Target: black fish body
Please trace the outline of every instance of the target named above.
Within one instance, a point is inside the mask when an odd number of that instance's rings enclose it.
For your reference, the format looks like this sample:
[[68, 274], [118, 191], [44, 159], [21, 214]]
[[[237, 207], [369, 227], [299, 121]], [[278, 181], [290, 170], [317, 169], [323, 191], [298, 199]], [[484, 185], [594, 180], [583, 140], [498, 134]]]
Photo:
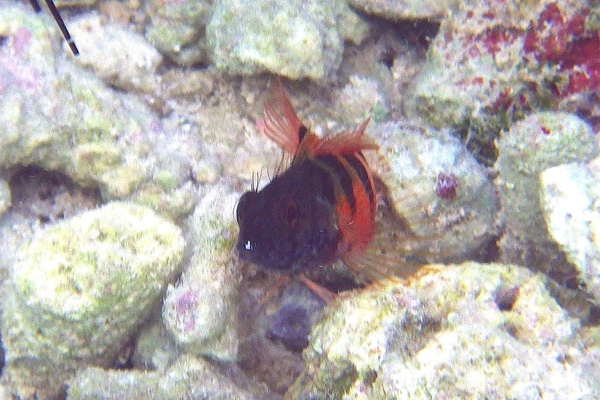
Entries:
[[309, 159], [292, 166], [282, 174], [276, 177], [260, 192], [246, 192], [239, 201], [237, 217], [240, 228], [237, 250], [241, 258], [254, 263], [266, 269], [289, 273], [297, 273], [308, 267], [318, 265], [332, 261], [336, 258], [340, 235], [335, 216], [335, 200], [331, 191], [332, 185], [330, 176]]
[[375, 226], [376, 198], [372, 174], [361, 151], [378, 149], [377, 144], [364, 133], [369, 121], [365, 121], [358, 129], [321, 138], [306, 128], [296, 115], [279, 81], [275, 91], [276, 100], [265, 105], [264, 133], [282, 149], [293, 157], [289, 168], [277, 176], [263, 190], [246, 192], [241, 198], [237, 208], [237, 220], [240, 228], [237, 249], [240, 258], [250, 262], [263, 269], [290, 274], [299, 274], [308, 268], [326, 264], [339, 259], [355, 269], [361, 269], [364, 252], [374, 237]]

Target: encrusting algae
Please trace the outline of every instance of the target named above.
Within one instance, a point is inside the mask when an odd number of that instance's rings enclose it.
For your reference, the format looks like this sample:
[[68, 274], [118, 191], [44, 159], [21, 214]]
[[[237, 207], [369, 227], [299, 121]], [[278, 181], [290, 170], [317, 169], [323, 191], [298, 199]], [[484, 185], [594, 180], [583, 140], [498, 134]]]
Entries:
[[11, 387], [24, 399], [36, 392], [38, 398], [54, 398], [64, 390], [64, 382], [72, 376], [79, 367], [90, 365], [110, 367], [130, 337], [131, 331], [141, 324], [160, 297], [167, 283], [175, 276], [183, 254], [184, 240], [180, 229], [148, 208], [130, 203], [114, 202], [95, 210], [89, 211], [39, 231], [30, 243], [22, 247], [10, 274], [8, 297], [2, 323], [2, 337], [6, 350], [6, 364], [3, 375], [3, 382]]
[[[598, 14], [583, 1], [485, 2], [436, 7], [384, 0], [380, 8], [368, 0], [337, 1], [265, 0], [203, 0], [127, 2], [75, 0], [62, 13], [81, 53], [76, 58], [48, 13], [35, 14], [29, 4], [0, 0], [0, 277], [4, 282], [1, 343], [6, 350], [0, 397], [68, 399], [190, 398], [199, 395], [216, 399], [364, 399], [456, 397], [478, 398], [599, 397], [598, 308], [594, 288], [598, 288], [596, 198], [598, 108]], [[274, 142], [293, 160], [268, 183], [243, 195], [242, 190], [273, 154]], [[301, 122], [280, 87], [267, 106], [267, 118], [256, 120], [269, 78], [264, 72], [302, 81], [289, 83]], [[271, 291], [278, 275], [301, 278]], [[340, 295], [328, 297], [314, 282]], [[330, 300], [327, 305], [301, 282]], [[50, 179], [28, 179], [39, 172]], [[256, 135], [256, 127], [274, 141]], [[262, 10], [246, 19], [247, 10]], [[353, 290], [375, 280], [366, 290]]]

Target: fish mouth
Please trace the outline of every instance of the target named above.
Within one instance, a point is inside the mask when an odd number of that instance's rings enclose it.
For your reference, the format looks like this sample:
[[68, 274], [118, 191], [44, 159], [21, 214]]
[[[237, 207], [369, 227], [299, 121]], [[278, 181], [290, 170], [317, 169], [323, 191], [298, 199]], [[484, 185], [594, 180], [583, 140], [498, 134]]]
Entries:
[[240, 260], [253, 264], [258, 268], [263, 270], [286, 273], [290, 273], [294, 272], [293, 263], [282, 261], [281, 257], [262, 253], [255, 248], [257, 247], [252, 247], [252, 242], [247, 240], [241, 240], [236, 244], [235, 252]]

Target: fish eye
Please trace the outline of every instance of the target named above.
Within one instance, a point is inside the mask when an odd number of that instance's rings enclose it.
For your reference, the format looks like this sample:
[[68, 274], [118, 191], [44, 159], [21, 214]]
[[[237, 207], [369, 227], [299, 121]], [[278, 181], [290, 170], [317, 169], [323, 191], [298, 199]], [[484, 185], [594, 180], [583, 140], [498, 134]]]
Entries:
[[247, 210], [255, 201], [257, 197], [258, 193], [254, 191], [248, 191], [243, 194], [238, 203], [236, 211], [236, 218], [239, 225], [244, 218]]
[[298, 206], [297, 202], [293, 200], [288, 200], [284, 209], [284, 213], [283, 218], [284, 222], [286, 223], [288, 227], [293, 228], [297, 223], [299, 217], [299, 213]]

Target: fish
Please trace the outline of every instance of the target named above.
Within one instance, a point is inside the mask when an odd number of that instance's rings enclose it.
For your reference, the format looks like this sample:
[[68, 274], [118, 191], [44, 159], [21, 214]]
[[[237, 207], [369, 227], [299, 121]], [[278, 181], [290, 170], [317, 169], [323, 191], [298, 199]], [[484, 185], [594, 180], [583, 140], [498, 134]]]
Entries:
[[274, 177], [262, 190], [252, 189], [241, 196], [236, 211], [239, 233], [236, 249], [238, 256], [264, 270], [290, 275], [298, 275], [316, 266], [325, 265], [341, 259], [348, 267], [373, 279], [393, 274], [387, 266], [395, 265], [395, 257], [387, 257], [387, 262], [381, 262], [382, 256], [368, 250], [375, 237], [378, 197], [373, 174], [363, 153], [367, 151], [376, 151], [379, 147], [375, 140], [364, 133], [371, 119], [367, 118], [357, 129], [327, 135], [322, 138], [309, 129], [297, 116], [283, 88], [283, 83], [279, 79], [275, 85], [273, 99], [265, 103], [263, 133], [292, 158], [289, 166]]

